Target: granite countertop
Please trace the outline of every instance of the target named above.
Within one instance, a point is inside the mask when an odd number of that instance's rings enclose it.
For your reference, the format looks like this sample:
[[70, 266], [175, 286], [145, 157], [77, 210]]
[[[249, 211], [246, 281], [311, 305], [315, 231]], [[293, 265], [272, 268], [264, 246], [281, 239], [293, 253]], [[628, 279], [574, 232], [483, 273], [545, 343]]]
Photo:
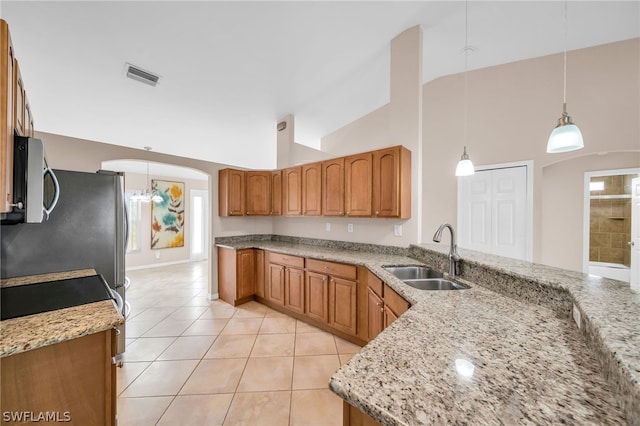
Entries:
[[[115, 327], [124, 323], [124, 318], [117, 310], [113, 301], [107, 300], [16, 318], [0, 321], [0, 357], [4, 357], [102, 331]], [[15, 278], [11, 278], [0, 280], [0, 287], [32, 284], [42, 282], [95, 275], [95, 270], [91, 269], [82, 270]]]
[[[626, 419], [618, 396], [620, 392], [606, 378], [598, 356], [573, 321], [554, 306], [514, 299], [492, 289], [490, 285], [461, 280], [470, 289], [455, 291], [420, 291], [406, 285], [381, 267], [385, 265], [414, 265], [423, 263], [409, 251], [406, 256], [273, 241], [258, 240], [223, 244], [236, 249], [255, 247], [290, 254], [365, 266], [411, 303], [412, 307], [335, 373], [329, 383], [330, 389], [348, 402], [386, 425], [453, 424], [637, 424], [637, 418]], [[640, 355], [635, 346], [638, 300], [617, 281], [597, 279], [595, 284], [584, 274], [460, 250], [468, 265], [481, 265], [556, 289], [567, 292], [584, 315], [582, 320], [591, 330], [598, 321], [603, 334], [612, 333], [621, 338], [628, 366], [637, 366], [631, 358]], [[614, 308], [616, 302], [637, 314], [634, 318], [605, 311]], [[429, 244], [412, 248], [446, 254], [447, 246]], [[474, 366], [470, 378], [458, 372], [456, 362]], [[612, 289], [612, 294], [604, 296], [606, 305], [596, 300]]]

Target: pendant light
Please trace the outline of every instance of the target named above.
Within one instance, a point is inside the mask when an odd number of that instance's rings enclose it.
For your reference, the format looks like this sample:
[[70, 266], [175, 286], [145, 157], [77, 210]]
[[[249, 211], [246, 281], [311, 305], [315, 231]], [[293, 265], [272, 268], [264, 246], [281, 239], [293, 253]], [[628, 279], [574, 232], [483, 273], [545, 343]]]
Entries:
[[547, 149], [547, 153], [558, 153], [567, 152], [584, 148], [583, 138], [579, 128], [573, 122], [566, 110], [566, 91], [567, 57], [567, 4], [567, 0], [565, 0], [564, 31], [564, 49], [563, 58], [564, 62], [563, 77], [563, 111], [562, 116], [558, 119], [558, 123], [552, 132], [548, 140]]
[[[163, 202], [163, 198], [155, 190], [153, 191], [150, 190], [149, 169], [149, 163], [147, 160], [146, 169], [146, 176], [147, 188], [143, 191], [135, 193], [134, 195], [130, 197], [131, 200], [138, 201], [146, 203], [153, 201], [155, 203]], [[153, 148], [146, 146], [143, 148], [148, 152]]]
[[467, 65], [469, 52], [475, 50], [468, 45], [468, 1], [465, 1], [465, 45], [463, 50], [465, 55], [464, 72], [464, 140], [465, 144], [463, 153], [461, 159], [457, 165], [455, 173], [456, 176], [466, 176], [473, 175], [475, 172], [474, 166], [469, 157], [466, 151], [467, 131]]

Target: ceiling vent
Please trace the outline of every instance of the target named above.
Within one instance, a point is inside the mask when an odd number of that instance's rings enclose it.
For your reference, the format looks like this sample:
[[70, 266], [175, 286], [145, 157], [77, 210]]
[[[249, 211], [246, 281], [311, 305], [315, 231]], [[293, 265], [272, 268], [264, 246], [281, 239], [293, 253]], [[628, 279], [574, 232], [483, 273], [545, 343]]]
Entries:
[[128, 63], [125, 63], [126, 76], [134, 80], [147, 84], [151, 86], [156, 86], [158, 81], [160, 77], [159, 76], [144, 70], [138, 67]]

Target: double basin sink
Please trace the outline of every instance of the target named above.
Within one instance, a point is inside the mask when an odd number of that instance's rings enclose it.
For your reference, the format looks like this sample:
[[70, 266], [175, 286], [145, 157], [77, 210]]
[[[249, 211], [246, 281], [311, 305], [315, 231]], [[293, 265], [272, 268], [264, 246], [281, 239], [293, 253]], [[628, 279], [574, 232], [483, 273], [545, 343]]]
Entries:
[[467, 287], [443, 277], [443, 273], [434, 270], [427, 267], [419, 266], [397, 266], [393, 267], [389, 266], [383, 268], [406, 284], [414, 288], [422, 290], [458, 290], [467, 289]]

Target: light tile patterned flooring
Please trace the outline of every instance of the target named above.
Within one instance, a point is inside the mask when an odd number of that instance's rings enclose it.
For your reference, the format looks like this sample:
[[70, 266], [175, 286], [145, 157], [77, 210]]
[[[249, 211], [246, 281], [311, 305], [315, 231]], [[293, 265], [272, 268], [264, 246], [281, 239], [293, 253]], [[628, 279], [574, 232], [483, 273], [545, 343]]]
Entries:
[[127, 348], [123, 358], [124, 366], [117, 369], [118, 425], [182, 425], [186, 426], [213, 425], [320, 425], [325, 426], [342, 425], [342, 400], [328, 390], [328, 380], [334, 372], [360, 350], [358, 346], [255, 302], [250, 302], [235, 308], [222, 301], [207, 300], [207, 261], [127, 272], [132, 282], [126, 295], [133, 309], [127, 323]]

